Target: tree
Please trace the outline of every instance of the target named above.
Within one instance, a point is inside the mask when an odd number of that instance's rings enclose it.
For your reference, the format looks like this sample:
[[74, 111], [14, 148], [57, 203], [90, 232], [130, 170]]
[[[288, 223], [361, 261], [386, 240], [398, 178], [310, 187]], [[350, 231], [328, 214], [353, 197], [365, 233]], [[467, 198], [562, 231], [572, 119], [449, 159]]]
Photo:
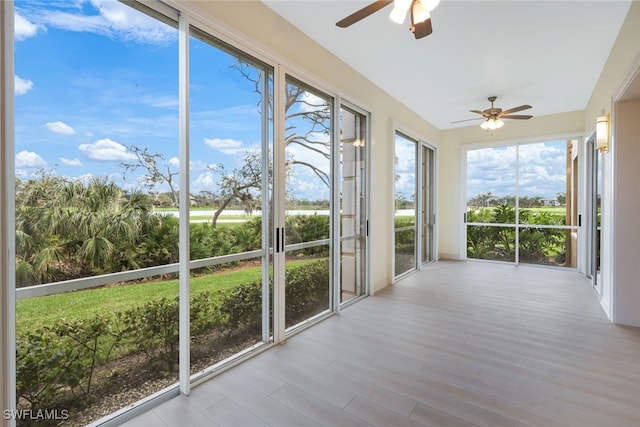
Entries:
[[18, 188], [16, 202], [16, 269], [18, 286], [49, 282], [61, 279], [81, 277], [90, 274], [117, 271], [127, 266], [135, 267], [135, 247], [139, 239], [147, 234], [147, 229], [155, 221], [159, 221], [160, 217], [152, 214], [150, 198], [140, 193], [133, 193], [125, 198], [123, 190], [105, 178], [93, 178], [87, 183], [58, 176], [45, 172], [40, 172], [38, 179], [26, 181]]
[[170, 164], [162, 153], [150, 153], [147, 147], [143, 149], [134, 145], [127, 147], [135, 156], [137, 160], [130, 162], [121, 162], [120, 165], [124, 169], [123, 176], [140, 168], [145, 170], [146, 172], [143, 178], [143, 184], [152, 190], [158, 183], [165, 183], [169, 186], [171, 198], [174, 206], [179, 206], [178, 192], [175, 187], [174, 177], [178, 176], [178, 172], [172, 171]]
[[566, 205], [566, 193], [557, 193], [556, 198], [559, 204], [560, 205], [562, 206]]
[[[332, 120], [330, 104], [323, 99], [311, 93], [307, 87], [288, 82], [285, 92], [285, 147], [297, 145], [320, 155], [326, 159], [330, 158], [331, 145], [330, 140]], [[253, 83], [255, 92], [261, 95], [260, 106], [263, 101], [267, 103], [266, 110], [270, 120], [273, 116], [273, 100], [270, 92], [264, 97], [264, 78], [262, 70], [251, 63], [239, 58], [232, 67], [240, 72], [242, 76]], [[307, 167], [329, 188], [330, 182], [328, 173], [311, 163], [296, 159], [291, 156], [287, 160], [287, 166], [300, 165]]]
[[[245, 151], [241, 166], [237, 167], [230, 171], [226, 170], [225, 166], [221, 164], [207, 167], [216, 173], [221, 177], [218, 183], [220, 205], [214, 214], [212, 221], [212, 226], [216, 228], [218, 219], [221, 214], [231, 202], [236, 201], [243, 203], [245, 210], [251, 212], [253, 208], [251, 203], [254, 199], [254, 193], [262, 191], [262, 178], [261, 155], [257, 152]], [[249, 209], [245, 208], [250, 205]]]

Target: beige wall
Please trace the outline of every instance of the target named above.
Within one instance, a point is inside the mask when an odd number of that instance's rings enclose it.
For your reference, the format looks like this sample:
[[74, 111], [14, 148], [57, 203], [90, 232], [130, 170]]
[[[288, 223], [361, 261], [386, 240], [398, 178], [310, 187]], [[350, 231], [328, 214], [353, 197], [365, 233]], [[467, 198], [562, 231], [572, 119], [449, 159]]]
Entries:
[[[585, 110], [585, 129], [594, 129], [596, 117], [604, 112], [611, 113], [613, 134], [610, 151], [604, 156], [603, 170], [604, 176], [603, 186], [601, 276], [602, 293], [601, 303], [612, 321], [640, 326], [640, 297], [638, 275], [631, 267], [619, 262], [623, 259], [627, 261], [629, 256], [636, 259], [631, 261], [635, 266], [640, 252], [638, 243], [629, 246], [625, 238], [630, 230], [638, 228], [635, 221], [618, 211], [633, 202], [637, 188], [628, 188], [624, 184], [639, 182], [640, 176], [638, 152], [632, 148], [638, 146], [638, 114], [628, 116], [628, 109], [623, 107], [619, 115], [614, 106], [614, 102], [632, 75], [640, 66], [640, 1], [634, 0], [631, 5], [625, 21]], [[628, 160], [636, 162], [630, 167]], [[637, 137], [633, 141], [633, 131]], [[631, 305], [634, 310], [627, 310]], [[635, 193], [628, 194], [629, 189]]]
[[585, 129], [594, 129], [596, 118], [603, 112], [612, 112], [612, 99], [621, 83], [640, 53], [640, 0], [633, 0], [623, 25], [592, 94], [585, 110]]
[[614, 204], [612, 211], [614, 227], [613, 252], [614, 256], [612, 262], [615, 284], [615, 290], [613, 302], [614, 306], [615, 322], [629, 325], [640, 326], [640, 263], [638, 259], [640, 252], [640, 227], [638, 223], [640, 211], [640, 193], [638, 189], [639, 176], [638, 169], [640, 162], [640, 98], [618, 103], [615, 110], [617, 116], [615, 125], [616, 141], [616, 158], [614, 172], [615, 176], [616, 190]]
[[379, 290], [392, 282], [391, 248], [389, 244], [392, 240], [393, 178], [393, 141], [394, 125], [402, 126], [421, 138], [438, 145], [440, 134], [437, 129], [366, 79], [262, 4], [255, 1], [225, 1], [203, 2], [194, 1], [193, 5], [223, 24], [234, 28], [248, 37], [250, 43], [262, 47], [262, 53], [284, 63], [288, 68], [305, 71], [343, 96], [373, 113], [371, 159], [372, 169], [371, 196], [372, 207], [370, 220], [371, 240], [371, 283], [374, 290]]

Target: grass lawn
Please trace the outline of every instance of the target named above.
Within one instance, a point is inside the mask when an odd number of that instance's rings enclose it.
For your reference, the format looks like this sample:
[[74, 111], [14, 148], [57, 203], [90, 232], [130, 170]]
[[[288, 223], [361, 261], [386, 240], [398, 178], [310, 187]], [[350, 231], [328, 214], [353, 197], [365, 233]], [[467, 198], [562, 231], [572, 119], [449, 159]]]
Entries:
[[544, 212], [554, 215], [558, 215], [565, 216], [567, 211], [565, 206], [551, 207], [553, 206], [548, 206], [546, 207], [523, 208], [519, 209], [524, 210], [536, 213], [539, 212], [541, 213]]
[[[40, 328], [46, 325], [50, 325], [63, 319], [70, 321], [91, 318], [96, 315], [109, 316], [115, 312], [122, 311], [154, 300], [158, 300], [164, 297], [173, 298], [178, 295], [178, 280], [169, 280], [165, 281], [153, 281], [124, 285], [118, 285], [27, 299], [17, 301], [16, 308], [17, 333]], [[262, 274], [261, 267], [250, 267], [237, 270], [217, 272], [204, 276], [192, 278], [190, 282], [191, 294], [209, 290], [214, 298], [217, 291], [231, 288], [239, 284], [248, 283], [260, 280]], [[290, 266], [311, 262], [309, 260], [287, 262]]]

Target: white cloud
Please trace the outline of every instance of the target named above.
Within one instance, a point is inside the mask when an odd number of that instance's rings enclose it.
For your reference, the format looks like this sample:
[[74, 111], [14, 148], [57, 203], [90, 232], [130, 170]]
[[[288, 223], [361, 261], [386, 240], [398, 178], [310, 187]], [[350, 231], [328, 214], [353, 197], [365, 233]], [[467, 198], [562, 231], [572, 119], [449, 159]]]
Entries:
[[244, 150], [243, 147], [243, 142], [241, 141], [228, 138], [223, 139], [219, 138], [205, 138], [204, 141], [206, 145], [210, 147], [218, 150], [225, 154], [232, 155]]
[[[118, 1], [106, 0], [80, 0], [68, 4], [58, 3], [59, 8], [55, 10], [47, 9], [23, 11], [36, 26], [51, 27], [70, 31], [95, 33], [116, 39], [153, 44], [159, 43], [163, 44], [176, 39], [176, 30], [165, 24]], [[91, 15], [78, 11], [87, 9], [82, 3], [91, 5], [96, 11]]]
[[30, 22], [25, 18], [16, 12], [14, 20], [15, 32], [15, 36], [16, 40], [23, 40], [35, 36], [38, 30], [38, 26]]
[[31, 80], [27, 80], [23, 79], [16, 75], [14, 77], [14, 81], [15, 95], [22, 95], [24, 94], [33, 88], [33, 83]]
[[81, 161], [78, 159], [77, 158], [73, 159], [69, 159], [62, 157], [60, 158], [59, 159], [61, 164], [68, 166], [81, 166], [83, 165]]
[[60, 121], [55, 121], [57, 122], [48, 122], [45, 126], [52, 132], [63, 135], [70, 135], [75, 134], [75, 130], [70, 126]]
[[313, 112], [319, 112], [324, 110], [328, 111], [329, 107], [328, 101], [310, 92], [304, 92], [298, 100], [298, 107], [300, 111], [308, 113]]
[[199, 175], [192, 181], [191, 185], [191, 191], [194, 193], [205, 190], [212, 191], [215, 189], [216, 183], [216, 178], [215, 173], [208, 171], [210, 172], [205, 172]]
[[133, 160], [136, 158], [134, 154], [127, 151], [127, 148], [121, 144], [108, 138], [104, 138], [90, 144], [80, 144], [77, 148], [91, 159], [101, 161], [118, 161]]
[[[191, 160], [189, 163], [189, 167], [191, 172], [208, 170], [209, 163], [198, 160]], [[175, 156], [168, 160], [169, 165], [177, 170], [179, 167], [179, 158]]]
[[18, 168], [42, 168], [47, 166], [47, 163], [41, 156], [34, 152], [25, 151], [21, 151], [15, 155], [15, 166]]
[[201, 171], [208, 170], [210, 165], [206, 162], [197, 160], [193, 161], [194, 160], [190, 161], [190, 169], [192, 172], [195, 171]]
[[516, 178], [518, 178], [518, 192], [522, 196], [553, 198], [558, 193], [566, 192], [566, 141], [555, 141], [546, 143], [524, 144], [520, 145], [518, 151], [520, 164], [516, 164], [516, 146], [510, 146], [471, 150], [467, 152], [467, 197], [471, 198], [477, 195], [491, 192], [495, 197], [512, 196], [516, 194]]

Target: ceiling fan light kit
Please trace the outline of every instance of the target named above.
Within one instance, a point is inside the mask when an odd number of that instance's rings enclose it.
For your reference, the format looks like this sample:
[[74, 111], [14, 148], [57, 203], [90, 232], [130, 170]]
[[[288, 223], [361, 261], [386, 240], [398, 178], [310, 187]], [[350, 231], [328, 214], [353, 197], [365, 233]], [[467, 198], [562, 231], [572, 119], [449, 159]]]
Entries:
[[504, 122], [500, 119], [495, 119], [491, 118], [486, 120], [481, 123], [480, 127], [485, 130], [490, 131], [501, 128], [503, 125], [504, 127]]
[[492, 131], [501, 128], [504, 124], [503, 119], [527, 120], [534, 116], [530, 115], [516, 115], [511, 113], [513, 113], [532, 108], [531, 106], [526, 104], [505, 110], [493, 106], [497, 98], [496, 96], [491, 96], [487, 98], [491, 104], [491, 107], [482, 111], [478, 110], [469, 110], [471, 112], [482, 115], [485, 120], [479, 125], [483, 130]]
[[390, 14], [389, 15], [390, 20], [395, 23], [399, 24], [403, 24], [406, 18], [406, 14], [407, 10], [402, 10], [400, 9], [396, 6], [394, 6]]
[[367, 17], [373, 13], [393, 3], [393, 8], [389, 15], [390, 20], [396, 23], [401, 24], [405, 22], [408, 12], [410, 16], [410, 30], [414, 35], [416, 39], [422, 38], [432, 33], [432, 29], [430, 12], [439, 4], [440, 0], [379, 0], [370, 4], [337, 22], [338, 27], [345, 28]]

